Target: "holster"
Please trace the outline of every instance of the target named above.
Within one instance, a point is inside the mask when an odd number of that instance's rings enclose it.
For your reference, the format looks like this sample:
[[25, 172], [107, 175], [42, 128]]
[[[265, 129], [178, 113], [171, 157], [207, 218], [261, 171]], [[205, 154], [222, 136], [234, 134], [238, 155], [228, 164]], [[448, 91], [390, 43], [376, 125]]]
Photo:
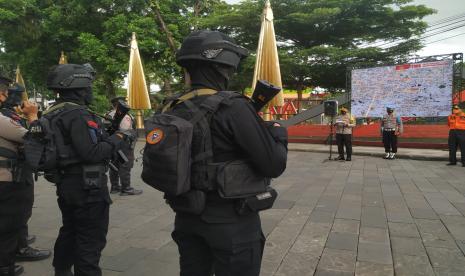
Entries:
[[233, 199], [236, 198], [244, 198], [262, 193], [267, 191], [267, 188], [270, 184], [270, 179], [262, 176], [257, 173], [247, 161], [243, 160], [234, 160], [219, 164], [217, 171], [217, 187], [219, 195], [223, 198]]
[[21, 178], [21, 174], [22, 170], [19, 168], [18, 164], [17, 159], [7, 159], [5, 160], [0, 160], [0, 168], [4, 168], [10, 171], [12, 175], [12, 181], [15, 182], [20, 182]]
[[164, 198], [166, 201], [175, 212], [180, 212], [193, 214], [200, 215], [203, 211], [205, 207], [206, 203], [206, 196], [205, 192], [198, 190], [191, 190], [187, 192], [177, 196], [169, 196], [165, 194]]
[[240, 215], [246, 215], [252, 213], [258, 212], [264, 210], [270, 209], [273, 205], [277, 197], [277, 191], [268, 186], [266, 192], [262, 193], [252, 196], [240, 199], [237, 200], [235, 206], [236, 212]]
[[102, 187], [102, 183], [103, 183], [102, 179], [106, 173], [107, 169], [108, 168], [104, 165], [100, 164], [94, 164], [90, 165], [82, 165], [82, 174], [84, 186], [84, 190], [94, 190], [101, 189]]

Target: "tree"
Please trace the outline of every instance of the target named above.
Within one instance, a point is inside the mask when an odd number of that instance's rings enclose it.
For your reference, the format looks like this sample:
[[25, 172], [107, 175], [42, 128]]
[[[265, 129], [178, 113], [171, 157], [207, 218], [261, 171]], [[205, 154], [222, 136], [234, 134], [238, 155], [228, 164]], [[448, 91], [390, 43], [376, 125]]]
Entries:
[[172, 90], [171, 86], [176, 85], [175, 89], [182, 89], [182, 85], [177, 86], [182, 78], [182, 70], [175, 64], [175, 53], [183, 38], [195, 28], [199, 19], [209, 14], [212, 6], [221, 0], [129, 0], [0, 0], [0, 23], [3, 27], [0, 31], [0, 62], [11, 71], [18, 63], [23, 69], [25, 78], [39, 87], [45, 87], [46, 74], [51, 66], [55, 65], [62, 50], [68, 55], [69, 62], [76, 63], [90, 62], [97, 70], [96, 90], [107, 98], [115, 96], [128, 70], [129, 49], [124, 47], [128, 45], [132, 32], [136, 32], [141, 56], [143, 60], [148, 82], [161, 83], [168, 92]]
[[[369, 65], [391, 62], [406, 57], [412, 52], [421, 48], [420, 40], [412, 38], [423, 33], [427, 25], [421, 19], [425, 16], [430, 14], [434, 11], [422, 5], [409, 5], [411, 0], [271, 0], [275, 19], [275, 29], [280, 50], [280, 59], [283, 84], [289, 88], [300, 91], [307, 86], [323, 86], [334, 90], [345, 88], [346, 67], [363, 63]], [[257, 45], [260, 27], [260, 17], [265, 0], [244, 0], [237, 5], [224, 5], [216, 9], [211, 16], [202, 21], [203, 26], [223, 31], [235, 37], [239, 43], [250, 49], [256, 49]], [[395, 41], [399, 39], [407, 39], [407, 41], [387, 50], [377, 47], [361, 47], [367, 44], [379, 41]], [[250, 68], [242, 68], [240, 75], [250, 73]]]

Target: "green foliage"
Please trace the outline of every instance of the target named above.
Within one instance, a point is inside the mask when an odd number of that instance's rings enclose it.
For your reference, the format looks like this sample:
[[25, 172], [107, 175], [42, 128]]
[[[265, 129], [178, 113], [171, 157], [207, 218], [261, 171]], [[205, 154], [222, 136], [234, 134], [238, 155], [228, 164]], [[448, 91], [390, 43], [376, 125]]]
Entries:
[[[374, 65], [399, 60], [407, 56], [412, 52], [421, 48], [420, 41], [411, 37], [423, 33], [427, 25], [421, 19], [435, 11], [422, 5], [410, 5], [411, 0], [271, 0], [274, 16], [275, 31], [278, 40], [282, 79], [285, 86], [299, 91], [308, 86], [320, 86], [335, 90], [346, 87], [346, 67], [362, 63], [369, 65]], [[220, 30], [234, 36], [240, 44], [252, 49], [256, 49], [260, 30], [260, 18], [264, 5], [265, 0], [243, 0], [237, 5], [226, 5], [214, 10], [213, 14], [202, 21], [202, 26]], [[404, 43], [386, 50], [374, 47], [362, 48], [362, 45], [379, 41], [394, 41], [398, 39], [410, 39]], [[249, 74], [251, 70], [243, 67], [239, 74]], [[243, 80], [249, 80], [242, 75]]]
[[[124, 95], [125, 91], [119, 91], [128, 70], [129, 49], [124, 47], [129, 45], [132, 32], [136, 32], [140, 51], [148, 83], [156, 83], [162, 87], [162, 91], [153, 97], [154, 103], [160, 103], [166, 94], [182, 89], [183, 71], [175, 64], [175, 54], [169, 46], [167, 35], [153, 9], [157, 7], [176, 47], [180, 45], [184, 37], [195, 29], [204, 28], [216, 29], [232, 35], [242, 45], [252, 50], [256, 50], [261, 23], [260, 19], [265, 0], [244, 0], [232, 6], [221, 0], [0, 0], [0, 69], [12, 73], [19, 63], [28, 86], [32, 84], [40, 91], [45, 91], [45, 82], [48, 69], [57, 63], [61, 52], [65, 52], [70, 63], [81, 63], [90, 62], [98, 72], [94, 90], [97, 94], [95, 108], [103, 109], [103, 102], [116, 95]], [[308, 86], [322, 86], [336, 92], [345, 86], [346, 67], [361, 63], [372, 65], [400, 60], [421, 47], [420, 41], [411, 38], [425, 31], [426, 24], [421, 19], [434, 11], [422, 5], [412, 5], [410, 0], [272, 0], [283, 82], [286, 87], [300, 92]], [[251, 85], [255, 60], [253, 51], [251, 56], [245, 59], [231, 83], [233, 88], [242, 91]], [[386, 50], [374, 47], [362, 48], [364, 44], [379, 41], [393, 41], [397, 39], [410, 39], [404, 43]]]

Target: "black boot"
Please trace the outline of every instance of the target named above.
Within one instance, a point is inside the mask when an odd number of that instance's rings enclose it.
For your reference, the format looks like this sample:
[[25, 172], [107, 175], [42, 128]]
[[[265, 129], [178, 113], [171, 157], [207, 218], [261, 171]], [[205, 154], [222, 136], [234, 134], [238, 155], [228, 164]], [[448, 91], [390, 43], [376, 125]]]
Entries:
[[131, 187], [126, 187], [122, 189], [120, 195], [121, 196], [138, 195], [142, 194], [143, 191], [142, 190], [138, 190]]
[[111, 192], [111, 194], [120, 193], [122, 188], [121, 187], [120, 185], [112, 185], [111, 188], [110, 194]]
[[16, 261], [37, 261], [42, 260], [48, 258], [51, 254], [50, 250], [44, 250], [33, 248], [28, 246], [28, 247], [23, 248], [18, 250], [17, 254], [16, 255]]
[[55, 276], [74, 276], [74, 275], [71, 270], [72, 269], [61, 270], [55, 269]]
[[35, 242], [36, 238], [36, 236], [34, 235], [28, 235], [26, 239], [28, 245], [29, 245]]

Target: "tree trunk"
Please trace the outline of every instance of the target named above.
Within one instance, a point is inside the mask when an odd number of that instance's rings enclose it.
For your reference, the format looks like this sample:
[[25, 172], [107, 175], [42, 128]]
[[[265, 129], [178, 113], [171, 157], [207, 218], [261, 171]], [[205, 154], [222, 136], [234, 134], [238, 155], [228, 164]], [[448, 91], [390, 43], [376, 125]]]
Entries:
[[106, 94], [110, 100], [116, 97], [116, 89], [114, 84], [112, 80], [108, 78], [105, 78], [104, 81], [104, 83]]
[[[160, 9], [159, 4], [157, 0], [150, 0], [151, 6], [155, 14], [155, 17], [158, 24], [160, 28], [165, 35], [167, 39], [167, 42], [172, 52], [174, 57], [176, 56], [177, 50], [174, 37], [166, 25], [166, 24], [160, 11]], [[186, 69], [183, 70], [184, 74], [184, 83], [186, 88], [190, 86], [190, 77]]]
[[202, 10], [202, 0], [197, 0], [194, 5], [193, 10], [194, 8], [194, 15], [195, 23], [193, 27], [195, 32], [198, 28], [198, 22], [201, 10]]
[[162, 88], [165, 94], [165, 95], [170, 96], [174, 95], [173, 94], [173, 92], [171, 84], [171, 80], [167, 78], [166, 77], [163, 81], [163, 88]]
[[167, 42], [170, 48], [174, 55], [176, 54], [177, 48], [172, 34], [169, 30], [161, 14], [159, 4], [157, 0], [151, 0], [150, 2], [153, 10], [155, 14], [156, 20], [162, 31], [165, 35], [167, 39]]

